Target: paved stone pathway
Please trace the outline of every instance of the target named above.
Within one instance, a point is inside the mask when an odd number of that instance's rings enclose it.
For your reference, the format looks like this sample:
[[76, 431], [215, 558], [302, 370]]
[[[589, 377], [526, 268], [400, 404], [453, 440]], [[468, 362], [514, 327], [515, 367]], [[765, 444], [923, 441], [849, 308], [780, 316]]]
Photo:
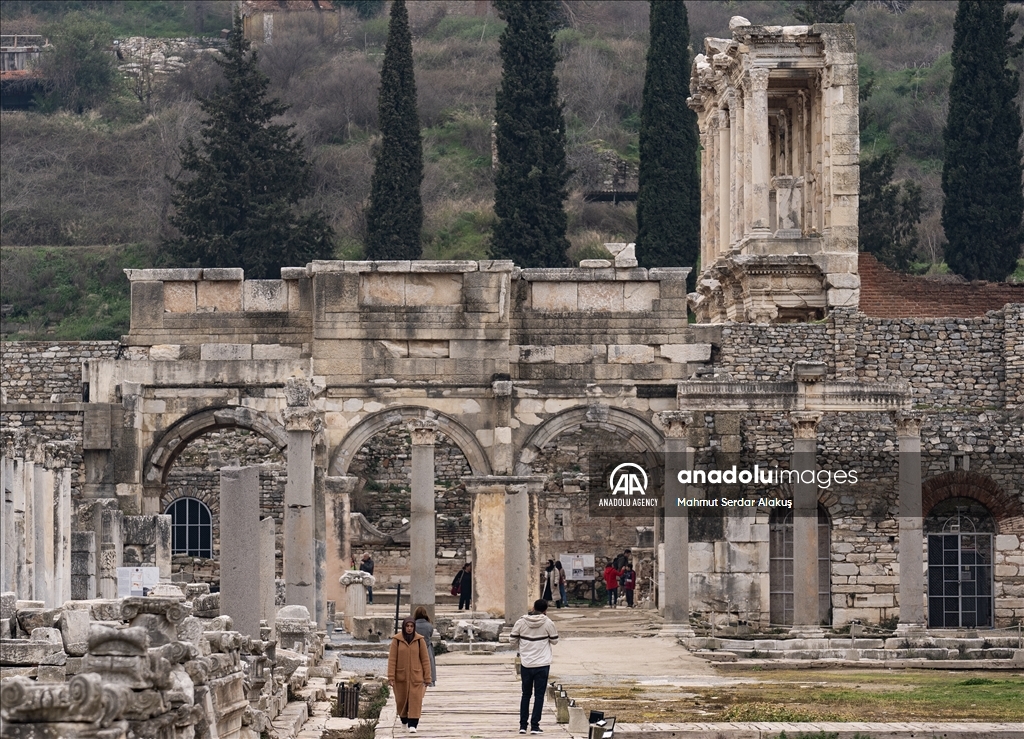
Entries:
[[[518, 736], [518, 719], [521, 685], [512, 665], [513, 654], [507, 653], [507, 659], [497, 664], [494, 657], [482, 655], [480, 661], [471, 661], [470, 655], [462, 655], [458, 665], [444, 665], [440, 657], [438, 686], [427, 690], [418, 736], [433, 739], [485, 739]], [[412, 736], [397, 718], [393, 693], [380, 716], [375, 739]], [[554, 702], [548, 698], [545, 702], [542, 724], [543, 736], [564, 739], [572, 738], [565, 725], [555, 723]]]

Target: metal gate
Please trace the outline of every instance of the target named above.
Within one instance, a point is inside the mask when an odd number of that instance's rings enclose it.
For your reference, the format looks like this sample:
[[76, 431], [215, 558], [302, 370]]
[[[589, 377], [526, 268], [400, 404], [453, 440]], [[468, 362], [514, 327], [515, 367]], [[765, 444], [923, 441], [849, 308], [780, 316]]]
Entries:
[[928, 586], [929, 626], [936, 628], [964, 628], [991, 627], [993, 623], [994, 598], [993, 593], [993, 547], [992, 534], [954, 531], [928, 535]]
[[[793, 515], [791, 510], [786, 511], [776, 510], [770, 520], [770, 539], [769, 546], [770, 620], [771, 624], [793, 625], [794, 592]], [[827, 513], [819, 505], [818, 512], [819, 590], [819, 621], [823, 624], [831, 624], [830, 553], [830, 526]]]

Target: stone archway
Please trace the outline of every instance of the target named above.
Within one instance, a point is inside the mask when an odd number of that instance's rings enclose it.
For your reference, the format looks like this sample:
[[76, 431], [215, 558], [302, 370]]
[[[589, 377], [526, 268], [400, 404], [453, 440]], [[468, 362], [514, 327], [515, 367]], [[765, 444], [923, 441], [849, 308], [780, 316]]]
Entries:
[[566, 410], [547, 420], [530, 435], [519, 452], [515, 467], [515, 475], [531, 475], [531, 464], [541, 449], [552, 440], [566, 432], [582, 426], [593, 425], [619, 434], [631, 451], [657, 453], [662, 450], [664, 443], [661, 433], [648, 421], [627, 411], [601, 404], [594, 404]]
[[197, 437], [210, 431], [226, 428], [242, 428], [261, 434], [283, 451], [287, 446], [287, 433], [283, 427], [275, 422], [266, 414], [245, 407], [233, 406], [203, 409], [181, 419], [171, 426], [153, 446], [146, 458], [143, 469], [143, 481], [145, 486], [162, 486], [166, 481], [167, 475], [174, 462], [189, 443]]
[[926, 516], [938, 503], [951, 498], [967, 498], [977, 501], [986, 507], [994, 520], [997, 533], [1024, 533], [1024, 507], [1021, 502], [1008, 496], [996, 482], [987, 476], [962, 470], [955, 470], [930, 478], [922, 483], [922, 517]]
[[345, 476], [357, 452], [374, 436], [392, 426], [418, 420], [430, 420], [436, 422], [438, 432], [448, 437], [464, 454], [475, 476], [491, 475], [491, 467], [486, 453], [472, 432], [453, 418], [433, 409], [419, 406], [400, 406], [380, 411], [366, 417], [350, 430], [331, 455], [329, 469], [331, 476]]

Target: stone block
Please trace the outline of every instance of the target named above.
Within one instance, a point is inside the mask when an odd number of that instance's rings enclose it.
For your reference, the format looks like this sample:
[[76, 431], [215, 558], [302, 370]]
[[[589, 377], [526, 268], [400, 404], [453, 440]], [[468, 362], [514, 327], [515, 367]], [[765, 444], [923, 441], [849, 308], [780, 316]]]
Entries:
[[408, 354], [409, 358], [445, 358], [449, 357], [449, 341], [415, 340], [410, 340], [408, 343]]
[[419, 273], [406, 276], [405, 297], [405, 304], [411, 306], [456, 306], [462, 302], [462, 275], [458, 273], [454, 274], [432, 273]]
[[254, 344], [252, 347], [252, 360], [266, 360], [297, 359], [301, 358], [302, 351], [300, 346], [294, 346], [278, 344]]
[[222, 613], [231, 617], [238, 632], [258, 640], [262, 605], [259, 590], [260, 564], [259, 550], [260, 534], [260, 492], [258, 467], [223, 467], [220, 472], [220, 604]]
[[1015, 551], [1019, 549], [1021, 545], [1021, 543], [1017, 536], [1012, 534], [1000, 534], [996, 536], [995, 546], [998, 551]]
[[195, 313], [197, 308], [196, 283], [192, 282], [164, 282], [164, 311], [172, 313]]
[[368, 616], [353, 618], [353, 637], [358, 640], [367, 641], [371, 635], [378, 635], [384, 640], [390, 639], [394, 632], [394, 617]]
[[879, 593], [874, 594], [858, 594], [854, 596], [854, 606], [857, 608], [891, 608], [895, 606], [893, 594]]
[[530, 284], [531, 294], [531, 305], [533, 310], [555, 312], [577, 312], [578, 301], [577, 282], [534, 282]]
[[243, 289], [242, 297], [243, 301], [243, 310], [247, 311], [268, 312], [284, 311], [288, 310], [288, 291], [284, 280], [250, 280], [242, 283]]
[[20, 629], [26, 633], [31, 634], [35, 629], [44, 628], [52, 628], [56, 626], [62, 613], [62, 609], [19, 609], [17, 613], [17, 619]]
[[619, 312], [623, 310], [623, 287], [625, 283], [616, 281], [609, 282], [580, 282], [577, 287], [577, 309], [583, 311], [610, 311]]
[[281, 267], [281, 280], [297, 280], [305, 278], [309, 276], [305, 267]]
[[16, 614], [17, 608], [17, 595], [13, 592], [0, 593], [0, 618], [5, 619], [13, 618]]
[[642, 364], [649, 363], [654, 361], [654, 347], [646, 345], [617, 344], [607, 346], [607, 361], [611, 364]]
[[164, 284], [159, 282], [131, 282], [131, 329], [161, 328], [163, 322], [164, 310]]
[[359, 304], [365, 306], [404, 306], [406, 299], [406, 276], [401, 274], [364, 273], [359, 276]]
[[826, 279], [829, 286], [834, 288], [855, 289], [860, 288], [860, 276], [856, 274], [840, 273], [827, 274]]
[[242, 311], [242, 281], [207, 281], [196, 282], [196, 311], [238, 312]]
[[156, 361], [174, 361], [180, 359], [181, 346], [174, 344], [160, 344], [149, 347], [149, 359]]
[[555, 348], [552, 346], [544, 346], [522, 345], [519, 348], [519, 353], [518, 362], [526, 364], [555, 362]]
[[659, 355], [677, 363], [700, 362], [706, 362], [710, 361], [711, 355], [711, 344], [662, 344], [659, 348]]
[[856, 307], [859, 303], [859, 289], [844, 289], [832, 288], [827, 291], [827, 297], [828, 305], [832, 307]]
[[203, 268], [202, 279], [206, 281], [244, 281], [244, 270], [241, 268]]
[[628, 281], [623, 283], [623, 311], [635, 312], [651, 311], [653, 307], [653, 301], [660, 299], [660, 283], [653, 282]]
[[508, 344], [503, 341], [499, 341], [463, 339], [453, 339], [448, 342], [448, 356], [452, 358], [483, 359], [508, 359]]
[[82, 656], [87, 652], [89, 627], [92, 621], [89, 611], [78, 609], [65, 609], [61, 615], [59, 624], [64, 650], [69, 656]]
[[582, 269], [603, 269], [612, 267], [612, 261], [605, 259], [584, 259], [579, 262], [579, 267]]
[[[554, 346], [554, 361], [558, 364], [587, 364], [593, 361], [596, 355], [594, 346], [587, 344], [585, 345], [558, 345]], [[602, 356], [604, 353], [602, 346]]]
[[252, 345], [248, 344], [208, 343], [200, 346], [200, 357], [202, 361], [219, 360], [250, 360], [253, 358], [252, 353]]

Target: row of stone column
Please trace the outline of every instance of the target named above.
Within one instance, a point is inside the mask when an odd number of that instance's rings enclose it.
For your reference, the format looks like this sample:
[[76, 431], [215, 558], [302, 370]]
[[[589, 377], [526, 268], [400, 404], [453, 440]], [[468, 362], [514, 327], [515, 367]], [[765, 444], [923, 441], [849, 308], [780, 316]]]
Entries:
[[[899, 627], [902, 631], [924, 628], [923, 575], [923, 534], [920, 453], [920, 415], [898, 411], [893, 414], [899, 445], [899, 543], [900, 598]], [[818, 485], [813, 481], [794, 485], [793, 509], [794, 611], [792, 631], [805, 637], [821, 634], [819, 612]], [[663, 597], [665, 621], [683, 635], [690, 633], [689, 610], [688, 519], [684, 510], [665, 516], [665, 590]], [[688, 431], [693, 415], [685, 410], [656, 413], [656, 421], [664, 433], [666, 511], [670, 510], [676, 498], [697, 497], [678, 481], [678, 471], [693, 468], [695, 450], [689, 445]], [[792, 470], [816, 470], [817, 425], [823, 414], [815, 412], [791, 412], [790, 419], [794, 435]]]

